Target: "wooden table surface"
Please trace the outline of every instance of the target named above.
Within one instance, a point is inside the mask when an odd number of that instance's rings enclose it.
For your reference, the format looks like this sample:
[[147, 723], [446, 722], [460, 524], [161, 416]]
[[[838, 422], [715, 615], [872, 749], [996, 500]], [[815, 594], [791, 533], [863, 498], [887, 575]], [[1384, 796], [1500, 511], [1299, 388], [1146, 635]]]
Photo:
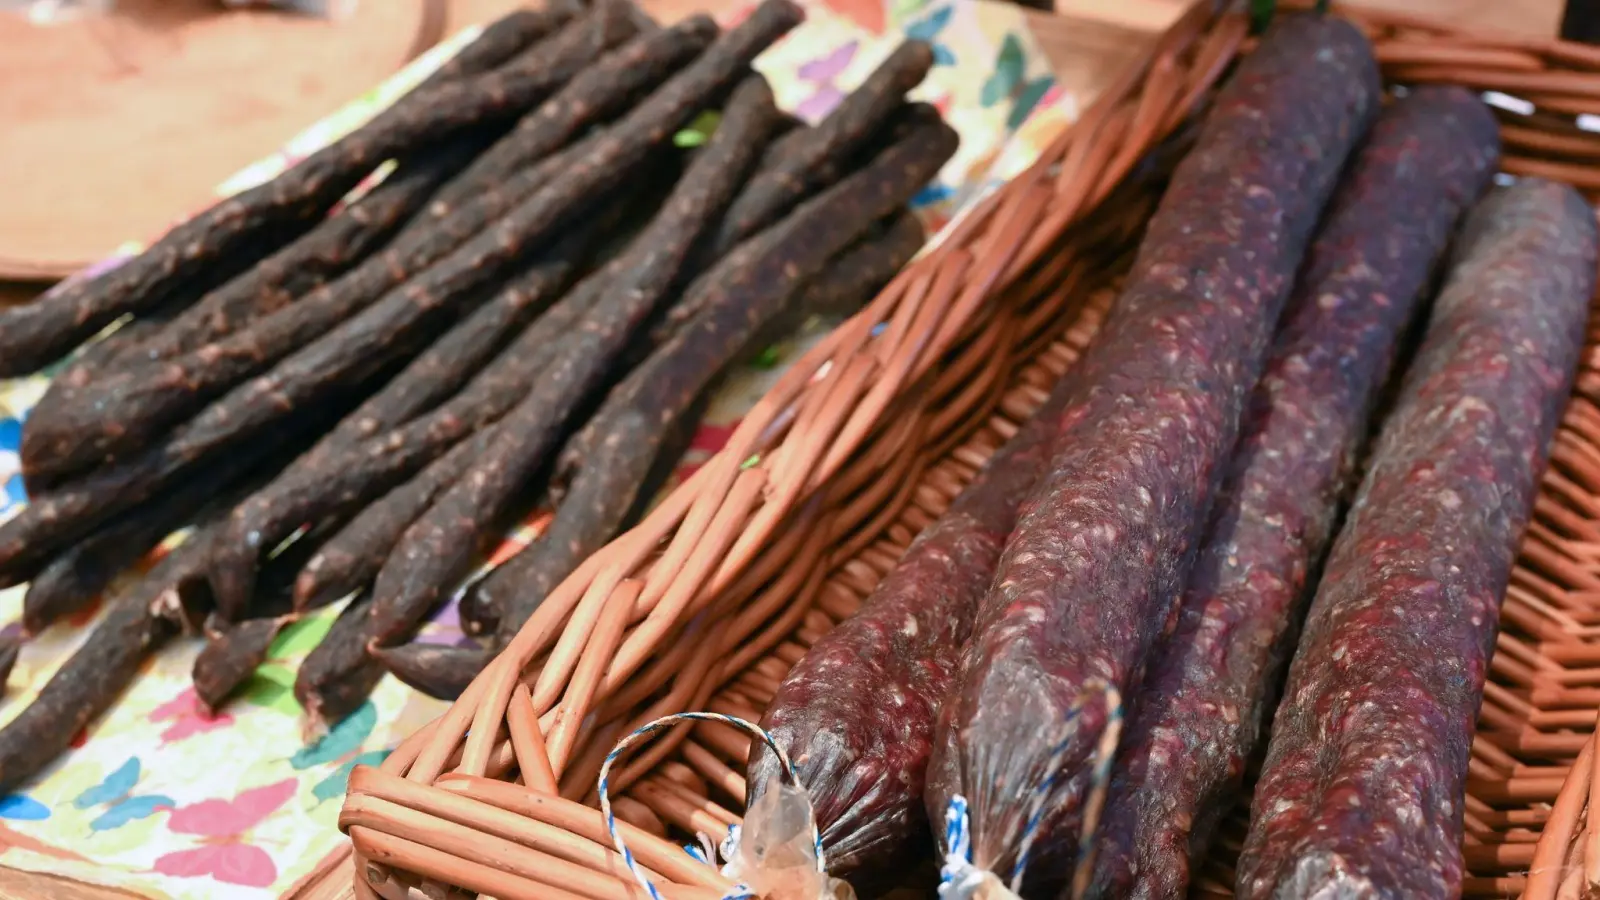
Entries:
[[[1187, 5], [1186, 0], [1057, 0], [1058, 15], [1029, 13], [1030, 25], [1041, 47], [1053, 63], [1060, 81], [1083, 96], [1090, 96], [1141, 52], [1161, 29]], [[1552, 37], [1559, 31], [1563, 0], [1362, 0], [1364, 5], [1415, 12], [1458, 23], [1469, 22], [1482, 29]], [[133, 894], [0, 867], [0, 900], [127, 900]], [[457, 0], [449, 18], [453, 25], [485, 20], [518, 4], [520, 0]], [[641, 0], [641, 4], [665, 22], [705, 8], [707, 0]], [[240, 160], [229, 163], [230, 171], [275, 148], [273, 144], [239, 147]], [[0, 285], [0, 304], [25, 298], [31, 292], [28, 288]], [[307, 108], [300, 122], [309, 123], [328, 110]], [[181, 212], [182, 208], [160, 213], [168, 218]]]

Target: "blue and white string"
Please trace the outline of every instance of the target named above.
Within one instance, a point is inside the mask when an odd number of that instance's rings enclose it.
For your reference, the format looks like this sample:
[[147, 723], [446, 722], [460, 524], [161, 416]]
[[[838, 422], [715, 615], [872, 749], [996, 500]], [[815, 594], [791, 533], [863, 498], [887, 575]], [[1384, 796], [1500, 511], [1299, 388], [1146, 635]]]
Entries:
[[[1122, 725], [1122, 707], [1119, 690], [1097, 679], [1086, 686], [1064, 717], [1060, 725], [1068, 731], [1052, 750], [1047, 769], [1051, 774], [1034, 790], [1007, 888], [1014, 894], [1020, 893], [1027, 864], [1044, 818], [1044, 806], [1052, 797], [1052, 791], [1064, 768], [1062, 757], [1069, 751], [1076, 735], [1071, 728], [1092, 697], [1103, 697], [1107, 708], [1107, 721], [1095, 753], [1089, 792], [1085, 799], [1083, 826], [1080, 833], [1077, 859], [1081, 870], [1092, 860], [1093, 843], [1101, 805], [1096, 795], [1102, 798], [1109, 785], [1111, 768]], [[944, 814], [943, 859], [938, 893], [941, 900], [965, 900], [972, 897], [990, 875], [973, 863], [969, 802], [965, 796], [956, 793], [951, 799]]]
[[[628, 869], [653, 900], [664, 900], [663, 896], [631, 853], [617, 826], [608, 792], [608, 782], [610, 771], [615, 761], [633, 745], [644, 738], [683, 721], [706, 721], [722, 723], [749, 733], [761, 739], [772, 751], [780, 763], [781, 771], [790, 784], [797, 784], [797, 778], [791, 760], [770, 734], [755, 724], [741, 718], [714, 713], [690, 712], [666, 716], [649, 722], [622, 739], [606, 757], [598, 779], [598, 795], [607, 830], [615, 847]], [[739, 825], [730, 826], [728, 838], [721, 845], [721, 854], [724, 860], [731, 860], [737, 852], [740, 835]], [[813, 820], [812, 832], [817, 870], [825, 873], [825, 863], [820, 833]], [[721, 900], [756, 900], [756, 894], [743, 884], [737, 884]], [[710, 865], [715, 862], [708, 858], [712, 849], [708, 847], [684, 847], [690, 855]]]

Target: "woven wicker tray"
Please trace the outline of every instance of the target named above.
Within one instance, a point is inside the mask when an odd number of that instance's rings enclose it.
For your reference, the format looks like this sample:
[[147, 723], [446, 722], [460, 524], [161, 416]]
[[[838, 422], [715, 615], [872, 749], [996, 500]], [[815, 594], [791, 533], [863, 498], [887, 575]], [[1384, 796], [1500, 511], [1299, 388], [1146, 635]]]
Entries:
[[[1229, 63], [1249, 46], [1245, 21], [1203, 2], [1191, 9], [1025, 173], [983, 202], [863, 311], [802, 358], [745, 419], [725, 448], [638, 526], [592, 557], [551, 595], [508, 648], [443, 716], [404, 742], [380, 769], [357, 768], [341, 818], [355, 858], [305, 895], [401, 898], [420, 886], [432, 897], [459, 889], [505, 900], [648, 897], [614, 849], [593, 790], [604, 758], [618, 740], [661, 715], [701, 709], [756, 721], [789, 667], [828, 629], [855, 610], [917, 532], [934, 519], [1040, 402], [1093, 332], [1154, 202], [1154, 182]], [[1468, 897], [1553, 897], [1569, 850], [1562, 829], [1576, 829], [1592, 781], [1587, 760], [1600, 692], [1600, 330], [1595, 331], [1504, 606], [1502, 629], [1475, 746], [1467, 805]], [[1576, 44], [1467, 35], [1435, 23], [1388, 14], [1359, 13], [1392, 83], [1451, 82], [1504, 93], [1505, 171], [1566, 179], [1593, 197], [1600, 188], [1600, 136], [1575, 127], [1576, 115], [1600, 112], [1600, 50]], [[721, 723], [696, 721], [652, 733], [611, 769], [608, 788], [630, 849], [668, 899], [718, 900], [733, 884], [665, 838], [668, 829], [719, 836], [738, 819], [748, 738]], [[1244, 824], [1236, 815], [1195, 887], [1195, 896], [1232, 896], [1231, 860]], [[1530, 884], [1525, 875], [1547, 822], [1555, 868]]]

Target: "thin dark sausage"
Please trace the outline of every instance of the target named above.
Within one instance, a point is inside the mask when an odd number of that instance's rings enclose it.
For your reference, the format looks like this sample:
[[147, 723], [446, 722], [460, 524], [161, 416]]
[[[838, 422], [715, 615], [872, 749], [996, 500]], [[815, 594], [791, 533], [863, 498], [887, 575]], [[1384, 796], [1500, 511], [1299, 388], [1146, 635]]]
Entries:
[[612, 364], [667, 293], [695, 239], [725, 208], [766, 142], [777, 115], [770, 87], [760, 75], [751, 75], [735, 91], [715, 133], [676, 186], [663, 208], [605, 276], [604, 299], [585, 316], [527, 395], [509, 414], [482, 455], [404, 534], [378, 576], [374, 594], [374, 634], [381, 645], [404, 639], [438, 598], [468, 570], [481, 538], [499, 520], [531, 474], [548, 459], [572, 412], [604, 385]]
[[1191, 860], [1199, 859], [1234, 800], [1288, 652], [1290, 636], [1336, 526], [1337, 515], [1398, 344], [1460, 219], [1488, 184], [1499, 160], [1496, 120], [1477, 96], [1460, 88], [1423, 87], [1395, 102], [1380, 116], [1360, 153], [1348, 170], [1307, 258], [1265, 371], [1249, 403], [1234, 457], [1187, 586], [1175, 631], [1155, 654], [1119, 753], [1098, 842], [1089, 897], [1182, 900], [1188, 888]]
[[[520, 60], [496, 70], [467, 77], [436, 78], [405, 96], [358, 130], [304, 159], [273, 180], [223, 201], [176, 227], [140, 255], [99, 276], [67, 284], [35, 302], [0, 312], [0, 378], [25, 374], [46, 365], [123, 314], [151, 308], [219, 256], [258, 240], [266, 230], [319, 217], [384, 159], [414, 148], [416, 144], [516, 112], [549, 91], [552, 79], [539, 62]], [[262, 256], [274, 247], [262, 241]]]
[[1475, 722], [1497, 632], [1499, 607], [1584, 341], [1597, 257], [1594, 210], [1567, 185], [1529, 179], [1493, 192], [1473, 211], [1464, 228], [1423, 340], [1371, 454], [1366, 475], [1326, 564], [1278, 711], [1237, 877], [1237, 896], [1248, 899], [1315, 896], [1450, 898], [1461, 895], [1465, 783]]
[[1059, 389], [1071, 392], [1049, 466], [1003, 555], [965, 655], [958, 690], [942, 710], [927, 789], [930, 818], [941, 823], [954, 796], [968, 800], [972, 864], [1032, 896], [1060, 886], [1074, 867], [1086, 801], [1103, 737], [1115, 714], [1113, 693], [1130, 696], [1150, 648], [1170, 623], [1209, 508], [1305, 246], [1349, 152], [1378, 108], [1378, 70], [1365, 37], [1346, 21], [1310, 15], [1280, 16], [1220, 92], [1194, 148], [1179, 166], [1149, 227], [1125, 289], [1080, 363]]

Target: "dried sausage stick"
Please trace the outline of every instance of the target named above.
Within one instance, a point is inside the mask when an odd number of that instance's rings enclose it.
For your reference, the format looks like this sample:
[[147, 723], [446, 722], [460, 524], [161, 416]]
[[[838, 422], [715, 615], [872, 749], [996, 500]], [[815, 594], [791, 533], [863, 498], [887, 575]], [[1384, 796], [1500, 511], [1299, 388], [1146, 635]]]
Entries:
[[[830, 874], [837, 876], [905, 863], [927, 828], [922, 792], [938, 710], [955, 682], [961, 653], [1021, 506], [1046, 467], [1067, 392], [1058, 390], [1010, 442], [1000, 449], [937, 522], [921, 533], [857, 613], [819, 640], [786, 676], [761, 722], [788, 754], [811, 803], [827, 854]], [[752, 749], [746, 775], [752, 802], [778, 771], [776, 759], [765, 746]]]
[[[800, 12], [787, 0], [768, 0], [754, 15], [614, 125], [598, 135], [590, 150], [499, 220], [434, 263], [416, 278], [393, 290], [375, 305], [384, 309], [432, 303], [479, 286], [582, 211], [583, 207], [630, 175], [679, 126], [747, 66], [751, 58], [799, 20]], [[267, 376], [245, 383], [186, 425], [190, 440], [220, 445], [266, 425], [292, 405], [297, 385], [311, 383], [300, 379], [302, 368], [313, 369], [348, 357], [341, 352], [330, 359], [326, 342], [307, 349]], [[251, 346], [245, 352], [252, 360], [261, 357]], [[218, 368], [214, 359], [207, 371]]]
[[[290, 305], [212, 343], [176, 357], [131, 364], [80, 384], [70, 384], [57, 402], [42, 405], [23, 427], [22, 460], [30, 478], [51, 479], [98, 463], [114, 451], [155, 443], [161, 430], [197, 410], [219, 392], [297, 346], [314, 339], [357, 310], [404, 273], [449, 249], [449, 237], [440, 231], [432, 240], [394, 241], [385, 250]], [[407, 171], [398, 172], [386, 188], [395, 192], [431, 191], [476, 148], [469, 138]]]
[[[218, 257], [258, 241], [264, 230], [319, 217], [383, 160], [470, 127], [515, 113], [545, 95], [558, 80], [542, 60], [523, 59], [488, 73], [436, 82], [406, 95], [361, 128], [312, 155], [265, 184], [241, 192], [177, 226], [141, 254], [96, 278], [70, 283], [35, 302], [0, 312], [0, 377], [15, 377], [46, 365], [123, 314], [150, 308]], [[589, 29], [573, 38], [591, 41], [613, 37], [609, 29]], [[260, 241], [262, 254], [274, 248]], [[620, 27], [626, 17], [612, 16]]]
[[385, 672], [381, 664], [366, 653], [366, 630], [371, 594], [362, 594], [351, 599], [322, 640], [305, 658], [298, 669], [294, 686], [294, 695], [313, 721], [329, 725], [337, 723], [361, 706]]
[[941, 712], [929, 778], [929, 818], [941, 822], [954, 795], [968, 800], [972, 863], [978, 870], [1032, 896], [1059, 887], [1072, 867], [1099, 744], [1114, 714], [1110, 691], [1130, 695], [1149, 649], [1170, 620], [1237, 431], [1245, 399], [1257, 381], [1301, 255], [1346, 156], [1377, 110], [1381, 93], [1371, 48], [1358, 30], [1340, 19], [1310, 15], [1281, 16], [1221, 90], [1194, 148], [1178, 167], [1147, 232], [1125, 290], [1063, 389], [1071, 392], [1050, 465], [1008, 544], [965, 653], [958, 689]]
[[1192, 861], [1202, 857], [1222, 815], [1230, 810], [1288, 651], [1288, 633], [1315, 582], [1315, 571], [1331, 539], [1355, 462], [1403, 333], [1459, 220], [1489, 182], [1499, 160], [1497, 122], [1477, 96], [1458, 88], [1422, 87], [1397, 101], [1382, 113], [1343, 181], [1312, 245], [1266, 368], [1248, 406], [1237, 448], [1185, 592], [1176, 629], [1154, 656], [1119, 753], [1097, 843], [1090, 898], [1185, 898]]
[[[463, 627], [471, 633], [475, 625], [494, 632], [511, 596], [523, 593], [544, 597], [583, 560], [617, 532], [629, 509], [642, 497], [651, 467], [669, 454], [654, 453], [655, 438], [627, 447], [585, 429], [563, 449], [562, 458], [582, 461], [545, 534], [468, 589], [459, 606]], [[804, 287], [794, 315], [851, 313], [874, 296], [916, 253], [925, 241], [922, 225], [913, 214], [903, 211], [895, 215], [883, 234], [862, 241], [839, 255]], [[401, 667], [410, 665], [391, 653], [387, 665], [402, 680], [413, 684]]]
[[[299, 295], [288, 283], [321, 273], [333, 276], [358, 260], [419, 209], [452, 169], [468, 158], [475, 145], [461, 145], [452, 154], [406, 166], [358, 200], [245, 273], [214, 290], [154, 332], [135, 340], [137, 319], [86, 352], [86, 356], [110, 344], [108, 364], [149, 374], [149, 365], [194, 351], [292, 303]], [[171, 422], [175, 414], [136, 413], [121, 405], [102, 411], [93, 406], [107, 391], [85, 395], [84, 389], [95, 377], [95, 367], [79, 363], [55, 379], [28, 418], [20, 455], [31, 480], [86, 464], [105, 454], [105, 442], [94, 439], [98, 422], [114, 421], [120, 437], [132, 415], [147, 415], [159, 426]], [[175, 410], [180, 417], [207, 395], [179, 390], [174, 393], [188, 402]], [[120, 392], [132, 378], [117, 378], [110, 390]], [[130, 402], [138, 396], [119, 393]]]
[[783, 220], [747, 241], [714, 268], [715, 275], [698, 279], [668, 313], [669, 320], [688, 305], [696, 310], [648, 359], [611, 392], [601, 409], [559, 455], [557, 480], [569, 482], [584, 463], [582, 456], [599, 443], [595, 435], [611, 431], [623, 417], [638, 417], [639, 423], [675, 417], [760, 329], [790, 305], [805, 282], [822, 271], [828, 262], [880, 219], [894, 213], [954, 152], [959, 138], [937, 117], [909, 130], [861, 169], [800, 206]]
[[[74, 418], [53, 428], [54, 444], [33, 455], [33, 468], [46, 475], [88, 466], [115, 452], [148, 444], [162, 429], [183, 418], [217, 394], [300, 348], [302, 359], [314, 352], [305, 346], [340, 325], [362, 328], [348, 320], [369, 304], [389, 310], [410, 305], [424, 312], [495, 277], [533, 241], [549, 233], [550, 223], [532, 233], [512, 215], [484, 225], [481, 215], [503, 206], [498, 200], [469, 205], [449, 217], [447, 234], [477, 233], [465, 242], [408, 228], [382, 257], [376, 257], [327, 288], [225, 340], [166, 363], [147, 365], [85, 388], [81, 401], [70, 405]], [[286, 396], [277, 403], [258, 402], [281, 391], [277, 381], [270, 375], [243, 385], [209, 412], [214, 419], [227, 417], [221, 425], [207, 425], [204, 412], [194, 423], [197, 428], [218, 427], [228, 435], [270, 418], [291, 401]], [[567, 53], [568, 57], [598, 51], [623, 33], [608, 27], [626, 17], [600, 12], [570, 24], [553, 41], [566, 41], [570, 32], [583, 40]], [[591, 196], [579, 196], [544, 211], [558, 222]], [[241, 421], [235, 403], [248, 404], [256, 417]], [[367, 360], [354, 353], [340, 356], [350, 366], [363, 365]], [[540, 166], [537, 173], [547, 182], [553, 173]], [[465, 160], [452, 158], [452, 172]], [[368, 322], [382, 315], [369, 309]]]
[[[494, 188], [525, 170], [516, 164], [540, 160], [563, 146], [585, 126], [613, 117], [708, 47], [719, 31], [710, 17], [696, 14], [668, 28], [641, 34], [597, 60], [533, 112], [523, 117], [514, 129], [438, 191], [430, 205], [430, 217], [422, 217], [410, 228], [427, 229], [428, 219], [469, 204], [481, 191]], [[521, 192], [518, 199], [530, 193], [535, 185]]]
[[458, 444], [411, 479], [369, 505], [323, 545], [302, 570], [296, 585], [296, 608], [310, 608], [330, 603], [370, 584], [402, 534], [430, 505], [439, 494], [453, 485], [488, 445], [493, 429], [484, 429]]
[[[211, 574], [216, 603], [225, 617], [237, 619], [253, 592], [256, 562], [261, 552], [278, 544], [302, 525], [320, 518], [295, 501], [296, 493], [275, 489], [280, 484], [314, 484], [328, 456], [360, 441], [366, 435], [399, 426], [452, 392], [481, 364], [483, 352], [476, 352], [452, 331], [441, 340], [443, 357], [432, 351], [422, 353], [276, 479], [273, 485], [243, 502], [230, 517], [226, 533], [216, 542]], [[390, 349], [416, 327], [409, 319], [425, 320], [429, 301], [407, 291], [374, 306], [281, 364], [272, 375], [301, 362], [302, 371], [319, 366], [324, 370], [304, 378], [334, 385], [391, 353]], [[544, 307], [577, 268], [599, 230], [594, 224], [612, 217], [603, 215], [574, 229], [518, 279], [460, 324], [465, 328], [479, 322], [477, 312], [484, 313], [498, 329], [491, 339], [510, 331]], [[308, 396], [274, 397], [290, 403], [315, 403], [315, 393]], [[284, 380], [300, 380], [298, 373], [289, 373]]]
[[[698, 274], [683, 291], [683, 296], [652, 329], [651, 338], [657, 343], [664, 343], [688, 322], [700, 314], [707, 302], [716, 295], [716, 285], [747, 264], [751, 256], [762, 251], [759, 232], [752, 235], [708, 266], [697, 266], [693, 260], [687, 270]], [[942, 124], [943, 120], [936, 108], [924, 103], [903, 104], [878, 131], [882, 140], [877, 147], [900, 142], [913, 132]], [[864, 160], [853, 158], [839, 160], [835, 166], [848, 166], [852, 163], [864, 163], [872, 158], [870, 152]], [[830, 184], [837, 180], [836, 173], [826, 180]], [[706, 249], [703, 240], [699, 249]]]
[[63, 551], [32, 578], [24, 595], [22, 621], [24, 633], [35, 634], [62, 617], [72, 614], [94, 600], [119, 575], [176, 530], [190, 523], [195, 514], [222, 498], [239, 495], [239, 480], [252, 466], [253, 458], [241, 457], [227, 458], [190, 478], [171, 491], [138, 508], [126, 512], [111, 523]]
[[[939, 171], [956, 150], [959, 138], [949, 126], [937, 122], [907, 134], [903, 140], [884, 149], [864, 167], [796, 208], [789, 216], [754, 239], [762, 248], [714, 288], [716, 294], [698, 317], [654, 353], [615, 388], [582, 433], [584, 444], [598, 448], [600, 435], [616, 446], [656, 457], [666, 432], [662, 424], [678, 421], [711, 380], [748, 346], [749, 341], [791, 302], [804, 284], [875, 223], [895, 212]], [[503, 642], [516, 633], [543, 597], [523, 592], [508, 602], [497, 633]], [[576, 471], [584, 462], [567, 458], [565, 469]]]
[[697, 155], [660, 212], [630, 245], [609, 275], [602, 299], [569, 337], [528, 394], [496, 429], [495, 438], [467, 472], [406, 531], [379, 573], [374, 592], [374, 634], [380, 644], [392, 644], [407, 637], [443, 593], [468, 570], [480, 540], [505, 512], [523, 484], [545, 461], [575, 408], [602, 386], [611, 365], [669, 289], [695, 240], [722, 212], [757, 159], [778, 116], [771, 90], [762, 76], [752, 74], [735, 90], [722, 120], [707, 146]]
[[248, 609], [249, 617], [233, 623], [214, 612], [207, 618], [204, 629], [206, 644], [195, 658], [191, 676], [198, 699], [210, 709], [219, 709], [230, 695], [247, 681], [265, 660], [277, 635], [298, 618], [291, 604], [294, 576], [318, 544], [318, 535], [314, 533], [301, 538], [268, 563], [260, 587], [252, 598]]
[[608, 54], [575, 78], [568, 88], [540, 109], [524, 117], [513, 130], [473, 161], [463, 172], [438, 194], [443, 203], [460, 202], [483, 185], [495, 183], [548, 151], [548, 143], [540, 137], [557, 120], [571, 115], [568, 105], [581, 103], [592, 120], [602, 120], [622, 111], [640, 95], [649, 92], [673, 71], [709, 46], [719, 30], [707, 16], [694, 16], [664, 30], [646, 30], [627, 44]]
[[796, 203], [839, 177], [839, 167], [874, 134], [910, 91], [923, 81], [934, 63], [931, 45], [910, 39], [899, 45], [857, 89], [851, 92], [819, 125], [799, 132], [785, 144], [785, 152], [759, 173], [739, 196], [708, 243], [705, 258], [721, 258], [742, 240], [774, 222]]
[[336, 448], [314, 466], [302, 467], [274, 483], [270, 500], [273, 518], [283, 521], [314, 521], [334, 510], [351, 509], [375, 500], [481, 428], [492, 424], [520, 399], [557, 350], [551, 344], [567, 332], [598, 295], [592, 291], [574, 290], [530, 327], [458, 395], [431, 412], [393, 430], [353, 446]]
[[1461, 894], [1463, 806], [1470, 745], [1498, 623], [1499, 606], [1584, 340], [1597, 256], [1594, 211], [1570, 186], [1526, 179], [1492, 193], [1469, 216], [1421, 345], [1371, 454], [1368, 470], [1326, 565], [1278, 712], [1237, 878], [1240, 898], [1339, 896], [1450, 898]]
[[572, 0], [558, 1], [542, 5], [538, 10], [520, 9], [514, 10], [486, 26], [475, 39], [423, 80], [418, 87], [431, 87], [448, 80], [480, 74], [500, 66], [555, 30], [582, 10], [582, 5]]
[[108, 613], [74, 654], [58, 669], [31, 704], [0, 730], [0, 790], [10, 792], [35, 775], [66, 749], [75, 734], [110, 707], [136, 676], [144, 660], [164, 641], [180, 632], [181, 609], [193, 600], [185, 595], [203, 587], [206, 529], [201, 528], [162, 560], [134, 586], [110, 602]]

